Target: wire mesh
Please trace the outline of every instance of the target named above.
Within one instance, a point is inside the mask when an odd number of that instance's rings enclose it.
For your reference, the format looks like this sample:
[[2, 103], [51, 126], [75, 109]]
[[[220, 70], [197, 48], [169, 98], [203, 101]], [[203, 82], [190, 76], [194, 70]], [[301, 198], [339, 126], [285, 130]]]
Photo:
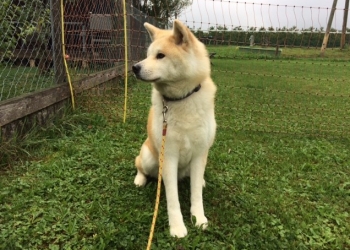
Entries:
[[[350, 95], [349, 78], [349, 54], [350, 32], [346, 21], [343, 31], [344, 15], [349, 10], [343, 8], [345, 1], [338, 1], [330, 31], [326, 27], [332, 10], [330, 3], [314, 2], [304, 6], [298, 1], [250, 1], [207, 0], [179, 1], [169, 0], [155, 1], [151, 0], [145, 1], [139, 0], [127, 1], [127, 15], [123, 16], [123, 6], [121, 1], [66, 0], [64, 4], [64, 29], [66, 56], [78, 99], [78, 106], [91, 110], [100, 112], [114, 119], [122, 116], [124, 97], [124, 59], [125, 49], [129, 51], [129, 66], [145, 57], [147, 48], [151, 41], [143, 26], [143, 22], [149, 22], [161, 28], [171, 28], [172, 19], [177, 18], [184, 22], [207, 47], [212, 61], [212, 76], [218, 87], [217, 104], [217, 113], [220, 118], [219, 126], [233, 129], [287, 133], [344, 136], [348, 136]], [[54, 48], [61, 31], [56, 24], [59, 17], [56, 1], [41, 0], [25, 1], [4, 0], [0, 7], [1, 22], [0, 59], [0, 102], [16, 96], [66, 82], [59, 47]], [[132, 76], [128, 92], [130, 104], [127, 116], [132, 120], [136, 107], [149, 105], [150, 87], [136, 82]], [[321, 58], [320, 51], [325, 33], [329, 33], [326, 54]], [[124, 21], [127, 21], [128, 43], [124, 43]]]
[[[148, 35], [143, 27], [144, 22], [157, 24], [158, 22], [155, 17], [151, 17], [129, 4], [127, 6], [127, 16], [124, 18], [123, 9], [123, 5], [121, 1], [108, 1], [96, 3], [93, 1], [88, 2], [82, 0], [74, 2], [75, 6], [86, 6], [85, 10], [89, 10], [84, 23], [88, 23], [86, 32], [87, 36], [85, 43], [76, 43], [73, 38], [71, 45], [67, 39], [67, 49], [72, 51], [72, 55], [78, 51], [85, 48], [85, 57], [79, 56], [71, 56], [71, 65], [78, 69], [73, 72], [79, 72], [78, 76], [90, 77], [97, 73], [103, 72], [103, 76], [107, 76], [103, 82], [89, 91], [85, 91], [79, 94], [78, 100], [81, 106], [91, 111], [101, 112], [106, 116], [112, 119], [118, 119], [123, 116], [124, 98], [124, 80], [125, 50], [128, 49], [128, 59], [131, 65], [146, 56], [146, 47], [150, 42]], [[84, 15], [80, 13], [74, 14], [67, 14], [76, 11], [76, 7], [72, 6], [70, 11], [66, 11], [65, 18], [75, 23]], [[124, 21], [127, 21], [128, 45], [124, 41]], [[78, 62], [73, 58], [85, 58]], [[132, 86], [131, 84], [129, 95], [132, 96]], [[77, 29], [78, 34], [82, 29]], [[129, 108], [128, 113], [132, 112]], [[109, 73], [116, 71], [114, 74]], [[109, 80], [108, 74], [111, 76]]]
[[0, 101], [5, 100], [18, 95], [30, 92], [53, 85], [53, 78], [50, 72], [52, 57], [50, 50], [52, 42], [51, 38], [50, 13], [50, 5], [48, 1], [41, 1], [37, 0], [29, 1], [20, 1], [4, 0], [0, 5], [0, 31], [1, 35], [0, 42]]
[[[345, 2], [338, 3], [330, 31], [326, 28], [331, 10], [331, 2], [323, 6], [303, 6], [288, 2], [272, 1], [260, 3], [252, 1], [194, 1], [181, 12], [173, 15], [170, 20], [178, 16], [207, 47], [212, 61], [212, 76], [218, 87], [216, 111], [219, 129], [228, 129], [232, 131], [249, 131], [278, 133], [282, 134], [345, 137], [349, 136], [349, 105], [350, 91], [348, 74], [350, 54], [349, 47], [350, 38], [349, 27], [343, 32], [346, 44], [341, 48], [343, 14], [348, 10], [341, 7]], [[325, 55], [321, 58], [320, 51], [326, 31], [330, 34]], [[142, 100], [147, 100], [148, 93], [139, 88], [138, 98], [144, 93]], [[151, 1], [149, 9], [153, 6]]]

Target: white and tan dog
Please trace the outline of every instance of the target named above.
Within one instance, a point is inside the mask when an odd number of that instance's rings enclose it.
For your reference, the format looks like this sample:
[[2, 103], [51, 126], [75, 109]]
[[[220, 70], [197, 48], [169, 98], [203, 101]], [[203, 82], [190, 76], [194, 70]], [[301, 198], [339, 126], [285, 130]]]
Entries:
[[152, 104], [149, 114], [147, 127], [148, 137], [141, 147], [140, 155], [136, 157], [135, 164], [137, 168], [137, 174], [134, 181], [136, 186], [145, 186], [148, 176], [157, 177], [159, 165], [158, 161], [162, 140], [163, 112], [163, 100], [169, 108], [166, 117], [168, 125], [164, 155], [163, 181], [165, 186], [170, 230], [171, 236], [182, 237], [187, 236], [187, 230], [183, 221], [178, 195], [178, 180], [189, 175], [191, 187], [191, 214], [196, 217], [196, 226], [206, 228], [208, 222], [204, 212], [202, 194], [202, 189], [205, 184], [204, 173], [209, 149], [213, 143], [216, 129], [216, 123], [214, 113], [214, 102], [216, 87], [210, 76], [210, 61], [205, 47], [191, 32], [186, 26], [176, 19], [173, 25], [173, 30], [162, 30], [148, 23], [144, 24], [152, 40], [147, 53], [147, 58], [133, 66], [133, 71], [138, 79], [153, 83]]

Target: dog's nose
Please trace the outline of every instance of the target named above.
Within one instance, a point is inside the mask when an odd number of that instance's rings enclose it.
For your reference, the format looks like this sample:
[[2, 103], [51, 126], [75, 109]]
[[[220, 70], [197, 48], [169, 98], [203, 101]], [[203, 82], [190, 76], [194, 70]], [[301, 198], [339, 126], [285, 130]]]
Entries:
[[137, 75], [138, 75], [141, 69], [141, 66], [136, 64], [137, 65], [133, 65], [132, 68], [133, 72]]

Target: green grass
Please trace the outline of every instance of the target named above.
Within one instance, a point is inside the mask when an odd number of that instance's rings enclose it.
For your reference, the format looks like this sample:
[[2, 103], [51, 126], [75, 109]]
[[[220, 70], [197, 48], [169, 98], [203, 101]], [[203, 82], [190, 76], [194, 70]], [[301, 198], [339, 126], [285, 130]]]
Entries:
[[[312, 59], [323, 60], [344, 61], [342, 60], [348, 61], [350, 58], [350, 52], [349, 48], [342, 50], [338, 48], [331, 48], [326, 50], [323, 56], [320, 55], [320, 48], [286, 48], [280, 45], [280, 49], [282, 49], [281, 58], [279, 59]], [[217, 54], [216, 57], [227, 58], [252, 58], [256, 59], [258, 56], [254, 53], [255, 54], [245, 53], [238, 50], [239, 46], [208, 46], [208, 50], [212, 53], [214, 52]], [[271, 59], [276, 57], [269, 55], [262, 54], [260, 54], [260, 58], [267, 58]], [[276, 47], [266, 47], [269, 49], [273, 49]], [[261, 46], [254, 46], [257, 48], [261, 48]]]
[[[216, 113], [218, 128], [216, 141], [210, 153], [206, 174], [207, 186], [204, 190], [204, 203], [206, 214], [210, 222], [208, 230], [202, 231], [192, 226], [190, 217], [189, 180], [180, 182], [180, 199], [185, 223], [190, 233], [185, 239], [175, 239], [169, 236], [165, 197], [163, 188], [159, 214], [152, 249], [350, 249], [350, 180], [349, 101], [350, 87], [346, 82], [349, 63], [330, 60], [306, 59], [300, 60], [278, 59], [257, 60], [247, 55], [233, 59], [213, 59], [213, 78], [218, 86]], [[150, 84], [131, 81], [127, 124], [122, 124], [122, 101], [114, 96], [90, 98], [84, 96], [79, 98], [96, 102], [84, 102], [90, 110], [110, 112], [104, 116], [79, 110], [64, 117], [28, 140], [23, 149], [31, 155], [14, 164], [10, 164], [0, 177], [0, 249], [145, 249], [152, 218], [157, 183], [153, 180], [144, 188], [134, 188], [133, 181], [135, 171], [133, 162], [145, 137], [145, 127], [150, 98]], [[121, 94], [121, 89], [109, 90], [117, 93]]]
[[[50, 71], [46, 73], [42, 73], [39, 68], [35, 67], [21, 66], [16, 66], [8, 64], [0, 64], [0, 102], [8, 99], [40, 90], [50, 87], [55, 85], [54, 79], [53, 68], [50, 68]], [[104, 70], [109, 69], [115, 67], [114, 65], [100, 64], [102, 65], [97, 64], [91, 65], [84, 69], [78, 64], [71, 62], [70, 65], [70, 73], [72, 81], [77, 81], [88, 76]]]
[[54, 83], [52, 74], [49, 73], [45, 74], [41, 74], [39, 68], [21, 67], [17, 67], [7, 66], [0, 64], [0, 101], [6, 100], [10, 98], [36, 91], [42, 89], [52, 86]]
[[[350, 87], [347, 83], [350, 63], [330, 60], [305, 59], [301, 60], [279, 59], [260, 59], [258, 55], [239, 53], [242, 57], [231, 59], [220, 57], [212, 60], [214, 81], [219, 84], [217, 101], [223, 105], [217, 110], [229, 119], [223, 120], [224, 124], [237, 130], [246, 129], [257, 131], [278, 132], [312, 135], [335, 136], [349, 136], [350, 118], [349, 114], [350, 104]], [[219, 54], [229, 54], [229, 48], [226, 46], [226, 53], [219, 47]]]

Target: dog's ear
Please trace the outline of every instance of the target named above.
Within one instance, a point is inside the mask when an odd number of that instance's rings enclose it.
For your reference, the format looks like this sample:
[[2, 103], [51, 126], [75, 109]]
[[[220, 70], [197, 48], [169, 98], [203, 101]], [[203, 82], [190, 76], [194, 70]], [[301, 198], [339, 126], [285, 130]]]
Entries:
[[156, 33], [161, 29], [159, 29], [156, 27], [146, 22], [145, 21], [144, 26], [148, 32], [150, 37], [153, 42], [155, 39]]
[[173, 34], [175, 39], [175, 43], [178, 45], [187, 44], [191, 41], [192, 38], [190, 30], [180, 21], [179, 20], [175, 20], [173, 26]]

